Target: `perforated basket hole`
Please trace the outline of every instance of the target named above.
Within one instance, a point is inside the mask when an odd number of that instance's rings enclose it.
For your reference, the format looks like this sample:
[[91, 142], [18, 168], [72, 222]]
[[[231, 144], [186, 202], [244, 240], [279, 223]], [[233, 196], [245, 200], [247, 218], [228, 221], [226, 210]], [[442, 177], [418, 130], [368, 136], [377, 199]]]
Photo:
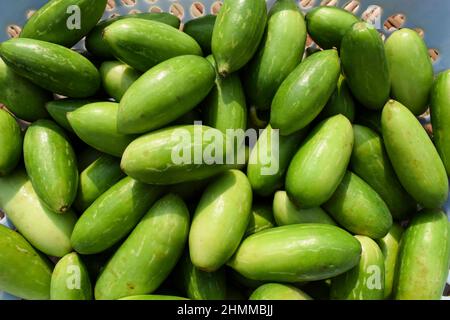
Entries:
[[116, 4], [114, 0], [108, 0], [107, 3], [106, 9], [107, 11], [111, 11], [115, 9], [116, 8]]
[[149, 12], [154, 13], [161, 13], [162, 11], [163, 10], [159, 7], [157, 6], [153, 6], [149, 8]]
[[200, 2], [193, 2], [190, 8], [190, 12], [191, 16], [195, 18], [200, 17], [205, 15], [205, 6]]
[[385, 30], [390, 31], [395, 31], [401, 28], [404, 24], [406, 20], [406, 16], [404, 14], [398, 13], [386, 18], [388, 19], [384, 22], [384, 26]]
[[365, 21], [373, 25], [378, 29], [381, 29], [381, 20], [383, 9], [379, 6], [375, 5], [371, 5], [362, 13], [361, 18]]
[[336, 6], [338, 4], [338, 0], [324, 0], [319, 4], [322, 6]]
[[136, 0], [120, 0], [123, 5], [125, 6], [132, 7], [136, 5]]
[[147, 2], [151, 4], [153, 4], [159, 1], [157, 0], [144, 0]]
[[141, 13], [141, 11], [137, 9], [133, 9], [129, 11], [129, 14], [136, 14]]
[[317, 46], [316, 44], [310, 36], [308, 33], [307, 36], [305, 46], [306, 49]]
[[218, 1], [214, 2], [211, 6], [211, 14], [216, 15], [217, 15], [221, 8], [223, 4], [221, 1]]
[[184, 16], [184, 10], [183, 6], [179, 3], [175, 3], [170, 6], [169, 11], [172, 14], [176, 16], [181, 20], [183, 20]]
[[432, 137], [433, 139], [433, 130], [432, 125], [429, 120], [429, 110], [427, 110], [423, 115], [419, 116], [419, 121], [423, 122], [422, 123], [422, 126], [425, 130], [431, 139]]
[[356, 0], [353, 0], [348, 2], [342, 7], [346, 10], [355, 14], [357, 13], [360, 7], [360, 2]]
[[29, 10], [26, 12], [26, 16], [27, 20], [31, 18], [31, 16], [37, 11], [35, 10]]
[[436, 62], [439, 58], [440, 54], [438, 50], [434, 48], [430, 48], [428, 51], [430, 57], [433, 62]]
[[9, 37], [12, 38], [17, 38], [20, 34], [22, 30], [18, 25], [9, 25], [6, 30]]
[[300, 7], [303, 9], [307, 9], [312, 8], [315, 4], [316, 0], [300, 0], [299, 3]]
[[414, 28], [414, 30], [418, 33], [420, 37], [424, 38], [425, 34], [424, 30], [421, 28]]
[[118, 13], [113, 13], [108, 17], [111, 19], [116, 18], [117, 17], [121, 15]]

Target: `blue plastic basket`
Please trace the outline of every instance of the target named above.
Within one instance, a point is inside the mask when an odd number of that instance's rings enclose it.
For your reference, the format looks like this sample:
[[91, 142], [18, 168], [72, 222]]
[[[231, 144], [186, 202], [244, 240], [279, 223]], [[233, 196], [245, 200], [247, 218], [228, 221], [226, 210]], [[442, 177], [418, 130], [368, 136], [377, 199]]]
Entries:
[[[388, 35], [396, 29], [387, 30], [385, 22], [391, 20], [390, 17], [397, 16], [402, 23], [397, 26], [421, 29], [428, 47], [432, 50], [436, 50], [438, 57], [434, 65], [436, 73], [450, 68], [450, 37], [447, 36], [450, 29], [450, 20], [447, 16], [450, 11], [450, 1], [446, 0], [316, 0], [298, 0], [300, 8], [306, 12], [319, 5], [333, 5], [345, 8], [366, 20], [373, 21], [383, 33]], [[221, 1], [215, 0], [110, 0], [104, 15], [104, 19], [114, 15], [122, 15], [132, 12], [140, 12], [159, 11], [170, 12], [178, 16], [185, 22], [203, 15], [217, 12], [221, 5]], [[0, 1], [0, 25], [3, 31], [0, 35], [0, 41], [4, 41], [17, 32], [33, 11], [39, 8], [47, 2], [46, 0], [22, 0], [18, 1]], [[274, 0], [267, 0], [268, 6], [271, 6]]]
[[[450, 0], [313, 0], [298, 0], [299, 7], [306, 13], [317, 5], [332, 5], [345, 8], [365, 20], [374, 24], [381, 32], [387, 36], [398, 28], [403, 27], [414, 28], [423, 35], [434, 61], [434, 69], [436, 73], [450, 68], [450, 38], [448, 34], [450, 27], [450, 20], [447, 16], [450, 11]], [[169, 12], [177, 16], [184, 22], [194, 19], [207, 14], [216, 14], [220, 8], [222, 1], [213, 0], [108, 0], [108, 5], [104, 15], [103, 20], [112, 16], [140, 12]], [[0, 1], [0, 41], [4, 41], [20, 32], [28, 17], [36, 10], [45, 4], [48, 0], [20, 0], [18, 1]], [[0, 300], [9, 299], [18, 299], [4, 293], [0, 292]], [[443, 207], [450, 219], [450, 199]], [[0, 222], [9, 227], [13, 227], [5, 216]], [[268, 6], [272, 5], [275, 0], [267, 0]], [[425, 116], [424, 121], [430, 121]], [[450, 274], [447, 282], [450, 284]], [[79, 46], [83, 46], [82, 42]]]

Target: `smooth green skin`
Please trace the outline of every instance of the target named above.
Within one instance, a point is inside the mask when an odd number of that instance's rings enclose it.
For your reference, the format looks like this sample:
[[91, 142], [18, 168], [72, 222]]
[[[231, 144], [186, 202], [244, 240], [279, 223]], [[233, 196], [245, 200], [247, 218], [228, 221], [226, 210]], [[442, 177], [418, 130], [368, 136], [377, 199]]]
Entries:
[[[252, 186], [252, 190], [257, 194], [263, 196], [267, 196], [272, 195], [275, 191], [283, 186], [285, 173], [293, 157], [301, 143], [307, 133], [307, 129], [303, 129], [288, 136], [278, 136], [278, 141], [271, 138], [276, 138], [275, 133], [269, 124], [264, 131], [260, 135], [250, 154], [249, 163], [247, 167], [247, 175]], [[274, 168], [277, 172], [272, 172]], [[272, 152], [274, 156], [272, 159]]]
[[217, 16], [213, 31], [211, 47], [212, 47], [212, 52], [216, 61], [218, 72], [224, 77], [240, 69], [249, 62], [257, 50], [264, 33], [267, 19], [267, 12], [266, 1], [262, 0], [245, 1], [239, 0], [226, 0], [223, 5]]
[[272, 100], [281, 84], [286, 78], [297, 66], [300, 62], [304, 53], [306, 38], [306, 25], [302, 14], [294, 0], [279, 0], [274, 3], [269, 13], [266, 30], [263, 38], [257, 52], [246, 68], [244, 81], [247, 96], [251, 105], [259, 109], [269, 109], [271, 105]]
[[124, 175], [120, 168], [120, 160], [109, 155], [103, 155], [96, 160], [80, 173], [77, 195], [74, 204], [75, 207], [78, 211], [82, 212], [88, 208], [92, 203], [106, 191], [120, 180]]
[[377, 194], [375, 190], [354, 173], [347, 171], [342, 181], [331, 198], [322, 206], [334, 219], [337, 222], [347, 230], [353, 233], [370, 237], [370, 238], [377, 239], [384, 237], [389, 231], [393, 223], [391, 214], [387, 206], [381, 197]]
[[[227, 129], [241, 129], [245, 131], [247, 127], [247, 110], [246, 99], [239, 75], [235, 73], [224, 78], [219, 75], [216, 76], [215, 84], [210, 92], [202, 104], [202, 108], [204, 124], [215, 128], [225, 133]], [[214, 59], [211, 55], [206, 58], [215, 68], [215, 63]]]
[[366, 127], [358, 125], [353, 125], [354, 137], [354, 145], [350, 163], [353, 172], [363, 179], [367, 183], [380, 195], [388, 207], [394, 219], [404, 219], [414, 213], [416, 208], [416, 203], [412, 198], [404, 189], [400, 183], [391, 164], [383, 144], [381, 136], [372, 130]]
[[95, 66], [86, 58], [80, 54], [70, 49], [54, 44], [38, 40], [22, 38], [14, 38], [0, 44], [0, 55], [8, 66], [10, 66], [16, 73], [43, 88], [52, 92], [65, 96], [75, 98], [82, 98], [89, 97], [96, 93], [100, 86], [100, 78], [99, 73]]
[[127, 134], [134, 133], [144, 133], [165, 126], [196, 107], [207, 95], [213, 86], [216, 75], [213, 67], [205, 58], [191, 55], [185, 55], [166, 60], [144, 74], [127, 90], [120, 103], [117, 126], [119, 132]]
[[401, 241], [396, 273], [393, 290], [395, 300], [440, 300], [444, 289], [449, 270], [450, 254], [450, 229], [447, 217], [441, 210], [432, 209], [422, 211], [415, 216], [406, 230]]
[[350, 30], [345, 35], [342, 41], [340, 53], [341, 62], [348, 85], [353, 95], [364, 107], [375, 110], [381, 110], [389, 98], [391, 86], [389, 69], [384, 47], [384, 43], [375, 27], [365, 22], [359, 22], [354, 24]]
[[434, 79], [433, 65], [428, 53], [428, 49], [424, 41], [416, 31], [406, 28], [396, 31], [390, 35], [385, 44], [385, 50], [391, 78], [391, 97], [407, 107], [417, 116], [425, 112], [428, 106], [430, 94]]
[[67, 117], [71, 126], [79, 138], [92, 147], [100, 151], [120, 158], [126, 148], [136, 137], [135, 135], [127, 135], [119, 133], [116, 126], [120, 104], [111, 102], [99, 102], [85, 105], [72, 112], [68, 113]]
[[72, 247], [70, 241], [70, 237], [77, 218], [73, 212], [69, 211], [62, 215], [52, 212], [43, 205], [34, 190], [24, 171], [20, 170], [0, 179], [0, 206], [17, 229], [35, 248], [48, 255], [57, 257], [61, 257], [72, 251]]
[[358, 265], [345, 273], [336, 277], [331, 280], [331, 299], [338, 300], [382, 300], [384, 296], [385, 273], [384, 266], [384, 257], [382, 252], [377, 243], [368, 237], [358, 235], [354, 237], [361, 243], [362, 250], [361, 257]]
[[209, 272], [215, 271], [225, 264], [236, 250], [244, 235], [250, 219], [252, 202], [252, 192], [250, 184], [246, 176], [241, 171], [235, 170], [230, 170], [224, 173], [210, 184], [204, 192], [196, 209], [189, 234], [189, 248], [191, 260], [194, 265], [201, 270]]
[[116, 299], [129, 296], [153, 293], [166, 278], [175, 266], [183, 251], [189, 233], [189, 211], [181, 198], [172, 194], [168, 194], [156, 202], [109, 261], [96, 283], [95, 290], [95, 296], [97, 300]]
[[102, 81], [102, 85], [105, 91], [113, 98], [119, 103], [125, 93], [129, 88], [141, 75], [141, 73], [124, 63], [117, 61], [104, 61], [99, 70]]
[[305, 293], [299, 289], [293, 286], [285, 284], [273, 283], [268, 283], [259, 287], [253, 292], [249, 298], [249, 300], [312, 300], [312, 298]]
[[196, 300], [224, 300], [226, 296], [227, 285], [226, 284], [225, 269], [220, 269], [214, 272], [208, 272], [202, 271], [194, 266], [191, 261], [188, 252], [180, 260], [178, 267], [178, 274], [183, 292], [189, 299]]
[[[20, 37], [41, 40], [61, 45], [67, 47], [71, 47], [81, 40], [95, 26], [102, 16], [106, 7], [107, 0], [51, 0], [32, 15], [23, 28]], [[68, 23], [72, 24], [77, 22], [73, 18], [76, 13], [80, 13], [80, 28], [68, 29]], [[69, 11], [69, 6], [77, 6], [80, 11]]]
[[189, 35], [194, 39], [195, 39], [202, 49], [203, 53], [207, 54], [211, 53], [211, 46], [213, 30], [216, 19], [215, 15], [210, 14], [189, 21], [185, 24], [182, 31]]
[[0, 270], [0, 290], [4, 291], [21, 298], [29, 300], [47, 300], [50, 296], [50, 284], [52, 269], [49, 261], [42, 256], [18, 233], [0, 224], [0, 241], [1, 245], [0, 258], [0, 264], [2, 267]]
[[19, 162], [21, 158], [22, 154], [22, 150], [23, 140], [21, 130], [19, 125], [14, 117], [5, 110], [0, 109], [0, 151], [0, 176], [6, 175], [12, 172]]
[[307, 29], [314, 42], [324, 49], [340, 48], [342, 40], [346, 32], [350, 30], [353, 25], [360, 20], [353, 14], [343, 9], [331, 6], [319, 6], [319, 7], [312, 9], [306, 16]]
[[293, 158], [287, 171], [286, 178], [286, 190], [292, 201], [302, 208], [313, 208], [321, 205], [330, 198], [338, 186], [342, 179], [350, 159], [353, 145], [353, 132], [350, 121], [343, 115], [337, 115], [322, 122], [311, 132]]
[[347, 271], [357, 265], [360, 258], [361, 248], [359, 242], [346, 231], [335, 226], [320, 224], [297, 224], [273, 228], [254, 234], [243, 241], [235, 254], [227, 264], [242, 275], [250, 279], [283, 282], [312, 281], [326, 279], [336, 276]]
[[[166, 185], [205, 179], [224, 171], [230, 168], [230, 166], [217, 163], [207, 165], [205, 161], [201, 159], [201, 164], [195, 164], [195, 154], [200, 150], [203, 155], [209, 155], [214, 146], [217, 146], [218, 152], [222, 149], [223, 156], [219, 158], [225, 163], [226, 157], [226, 150], [230, 150], [232, 144], [224, 142], [223, 147], [219, 142], [226, 141], [225, 137], [219, 130], [205, 126], [184, 125], [180, 126], [165, 128], [145, 135], [135, 140], [128, 146], [123, 155], [121, 163], [122, 170], [129, 176], [137, 180], [145, 183]], [[208, 139], [204, 134], [208, 132], [218, 138]], [[197, 142], [197, 147], [194, 142], [198, 139], [203, 136], [202, 143]], [[211, 146], [211, 141], [217, 141], [217, 145]], [[172, 159], [173, 154], [179, 159]], [[208, 156], [208, 160], [213, 160]], [[183, 159], [191, 161], [183, 161]]]
[[48, 120], [38, 120], [29, 127], [26, 132], [23, 145], [24, 160], [27, 173], [28, 174], [36, 192], [43, 202], [53, 211], [59, 213], [64, 213], [70, 208], [76, 196], [78, 186], [79, 176], [76, 157], [73, 149], [66, 137], [64, 131], [52, 121]]
[[390, 299], [392, 293], [395, 271], [398, 259], [398, 255], [401, 238], [404, 230], [399, 224], [394, 223], [392, 227], [386, 236], [382, 238], [377, 240], [377, 244], [378, 244], [383, 254], [384, 258], [385, 279], [384, 292], [384, 299]]
[[193, 55], [202, 56], [203, 54], [199, 44], [190, 36], [164, 23], [150, 20], [138, 19], [124, 19], [115, 22], [103, 30], [103, 37], [109, 45], [115, 57], [139, 71], [145, 72], [154, 66], [164, 61], [174, 57], [185, 55]]
[[369, 128], [381, 135], [382, 134], [381, 119], [381, 112], [379, 111], [373, 111], [360, 107], [361, 108], [357, 108], [357, 110], [355, 122], [356, 123]]
[[255, 233], [271, 228], [275, 226], [275, 222], [274, 217], [272, 210], [271, 205], [266, 203], [254, 203], [252, 207], [251, 212], [250, 218], [244, 237], [245, 238]]
[[105, 192], [92, 203], [81, 216], [78, 220], [74, 228], [71, 238], [71, 242], [75, 250], [82, 254], [93, 254], [101, 252], [111, 247], [123, 238], [131, 231], [159, 197], [163, 190], [159, 187], [143, 184], [129, 177], [125, 177]]
[[279, 226], [295, 224], [310, 223], [318, 223], [325, 224], [336, 225], [332, 218], [322, 209], [318, 207], [306, 209], [301, 209], [296, 206], [289, 198], [285, 191], [277, 191], [274, 196], [273, 203], [273, 214], [277, 225]]
[[85, 41], [87, 50], [95, 56], [105, 59], [110, 59], [114, 58], [111, 48], [107, 42], [103, 37], [103, 33], [105, 29], [113, 23], [120, 20], [127, 19], [135, 18], [148, 20], [152, 20], [164, 23], [177, 29], [179, 28], [180, 22], [179, 18], [169, 13], [138, 13], [134, 14], [130, 14], [116, 17], [99, 22], [86, 37], [86, 41]]
[[424, 207], [431, 208], [437, 208], [444, 204], [448, 196], [448, 180], [445, 168], [434, 145], [426, 132], [420, 123], [412, 113], [404, 106], [396, 101], [390, 100], [383, 109], [382, 116], [382, 130], [384, 143], [388, 154], [395, 171], [401, 183], [407, 192], [419, 203]]
[[182, 297], [177, 296], [161, 295], [137, 295], [135, 296], [130, 296], [119, 299], [117, 300], [189, 300], [189, 299]]
[[23, 120], [32, 122], [42, 118], [47, 118], [48, 114], [44, 107], [46, 102], [52, 99], [51, 94], [42, 89], [31, 82], [15, 73], [10, 67], [6, 65], [4, 61], [0, 57], [0, 103], [4, 103], [14, 115]]
[[92, 300], [93, 294], [88, 271], [77, 253], [73, 252], [63, 257], [56, 265], [53, 271], [51, 279], [50, 298], [52, 300]]
[[63, 99], [51, 101], [46, 104], [46, 108], [48, 112], [56, 123], [66, 130], [70, 132], [74, 132], [67, 118], [67, 113], [74, 111], [87, 104], [94, 103], [94, 100], [86, 99]]
[[324, 108], [317, 118], [317, 119], [322, 120], [329, 117], [339, 114], [341, 114], [347, 117], [352, 124], [355, 118], [355, 114], [356, 104], [354, 100], [348, 87], [347, 82], [343, 76], [341, 75], [338, 81], [337, 87]]
[[446, 168], [447, 175], [450, 175], [450, 140], [448, 139], [449, 135], [450, 123], [449, 121], [450, 117], [450, 70], [447, 70], [438, 75], [433, 87], [431, 95], [431, 104], [430, 108], [431, 114], [431, 120], [433, 131], [434, 143]]
[[299, 65], [295, 68], [283, 82], [276, 93], [272, 102], [270, 120], [271, 127], [280, 129], [280, 135], [288, 135], [305, 127], [315, 119], [320, 113], [335, 90], [340, 74], [340, 64], [338, 54], [336, 50], [326, 50], [314, 54], [306, 59]]

